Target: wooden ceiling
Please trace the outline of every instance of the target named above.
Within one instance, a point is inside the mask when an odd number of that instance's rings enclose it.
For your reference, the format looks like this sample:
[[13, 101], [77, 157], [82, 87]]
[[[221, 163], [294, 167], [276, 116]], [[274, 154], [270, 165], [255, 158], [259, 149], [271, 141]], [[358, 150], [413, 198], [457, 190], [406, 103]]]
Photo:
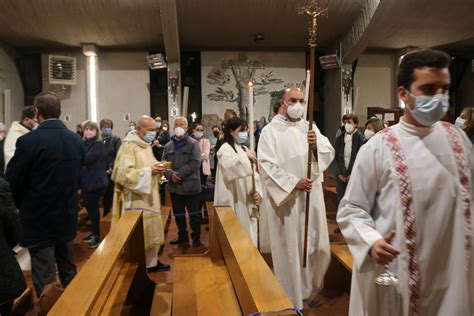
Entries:
[[[146, 49], [150, 50], [163, 48], [163, 37], [158, 0], [1, 0], [0, 5], [0, 41], [18, 49], [43, 49], [63, 47], [77, 47], [84, 43], [94, 43], [103, 48]], [[181, 49], [303, 49], [307, 47], [307, 17], [296, 14], [298, 5], [306, 0], [177, 0], [179, 35]], [[321, 19], [319, 44], [323, 46], [335, 41], [348, 29], [361, 11], [364, 0], [321, 0], [325, 7], [329, 1], [329, 19]], [[257, 44], [253, 41], [256, 34], [264, 34], [265, 43]]]
[[32, 48], [44, 49], [62, 47], [77, 47], [84, 43], [95, 43], [101, 47], [138, 48], [145, 48], [162, 45], [163, 39], [162, 35], [158, 0], [17, 0], [0, 0], [0, 40], [16, 48]]
[[382, 11], [383, 19], [378, 19], [377, 24], [369, 37], [370, 39], [368, 45], [371, 48], [394, 49], [401, 49], [408, 46], [421, 47], [434, 47], [445, 45], [454, 49], [461, 48], [466, 40], [474, 38], [474, 19], [472, 15], [474, 11], [474, 0], [469, 0], [385, 0]]
[[[80, 46], [84, 43], [93, 43], [102, 48], [158, 50], [163, 48], [163, 33], [158, 0], [0, 0], [0, 41], [17, 49], [44, 50]], [[179, 35], [179, 45], [182, 50], [301, 50], [307, 48], [307, 17], [296, 14], [298, 5], [307, 0], [176, 0]], [[376, 21], [376, 25], [368, 36], [368, 47], [374, 49], [398, 49], [409, 46], [436, 46], [447, 45], [452, 48], [472, 42], [467, 40], [474, 38], [474, 19], [470, 16], [474, 10], [474, 0], [380, 0], [384, 5], [383, 18]], [[320, 4], [329, 8], [329, 17], [320, 19], [318, 45], [323, 48], [332, 46], [342, 38], [360, 14], [366, 0], [319, 0]], [[266, 40], [258, 45], [254, 40], [257, 34], [262, 34]]]

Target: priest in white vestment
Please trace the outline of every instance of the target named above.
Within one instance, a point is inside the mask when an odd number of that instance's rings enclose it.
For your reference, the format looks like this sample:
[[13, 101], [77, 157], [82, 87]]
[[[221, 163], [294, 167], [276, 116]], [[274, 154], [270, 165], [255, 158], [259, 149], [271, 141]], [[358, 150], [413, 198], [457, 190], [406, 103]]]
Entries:
[[248, 136], [247, 123], [239, 117], [235, 117], [228, 120], [224, 132], [224, 143], [217, 153], [218, 161], [215, 185], [214, 205], [219, 206], [231, 206], [239, 220], [257, 247], [258, 241], [257, 218], [251, 216], [252, 210], [256, 205], [261, 203], [262, 190], [258, 173], [255, 171], [254, 175], [255, 179], [255, 187], [254, 189], [252, 175], [253, 173], [251, 161], [256, 164], [256, 156], [254, 151], [245, 147], [243, 144], [246, 143]]
[[[277, 278], [297, 309], [303, 309], [303, 299], [308, 299], [311, 293], [315, 294], [322, 289], [324, 276], [330, 261], [330, 251], [323, 191], [322, 187], [323, 173], [328, 167], [334, 158], [334, 150], [327, 138], [314, 126], [313, 131], [309, 132], [309, 125], [307, 121], [301, 119], [304, 111], [305, 102], [303, 93], [299, 88], [291, 87], [285, 91], [281, 101], [280, 113], [272, 119], [271, 123], [264, 128], [259, 140], [258, 155], [262, 184], [266, 191], [266, 197], [264, 201], [264, 208], [267, 212], [270, 241], [274, 270]], [[307, 266], [303, 269], [303, 253], [306, 192], [311, 191], [308, 239]], [[312, 145], [313, 150], [312, 155], [313, 162], [311, 179], [307, 179], [308, 143]]]
[[116, 158], [112, 175], [112, 179], [115, 184], [115, 188], [112, 215], [112, 226], [120, 218], [123, 213], [129, 209], [133, 209], [143, 210], [144, 235], [145, 247], [146, 265], [150, 272], [169, 270], [169, 265], [161, 263], [157, 259], [159, 248], [164, 242], [164, 232], [161, 214], [161, 206], [159, 192], [159, 177], [161, 170], [155, 165], [158, 163], [153, 154], [151, 147], [151, 143], [156, 137], [156, 128], [154, 119], [147, 116], [142, 116], [137, 123], [137, 130], [127, 134], [119, 150]]
[[[399, 123], [376, 134], [359, 151], [345, 196], [341, 202], [337, 220], [354, 259], [350, 301], [350, 315], [473, 315], [472, 240], [471, 212], [473, 159], [471, 143], [462, 130], [448, 123], [439, 121], [448, 109], [450, 76], [448, 67], [451, 58], [443, 52], [432, 50], [422, 50], [405, 55], [399, 69], [398, 82], [398, 97], [406, 103], [404, 114]], [[374, 284], [375, 277], [383, 271], [385, 263], [391, 273], [398, 277], [398, 285], [383, 286]]]

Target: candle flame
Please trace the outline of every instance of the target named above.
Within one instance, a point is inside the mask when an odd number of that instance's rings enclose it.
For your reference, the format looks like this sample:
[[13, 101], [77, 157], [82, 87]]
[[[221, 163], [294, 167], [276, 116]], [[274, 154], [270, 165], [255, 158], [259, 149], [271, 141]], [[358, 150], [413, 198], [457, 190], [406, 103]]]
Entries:
[[309, 68], [306, 72], [308, 75], [310, 72]]
[[248, 84], [248, 86], [253, 86], [253, 82], [251, 81], [249, 81]]

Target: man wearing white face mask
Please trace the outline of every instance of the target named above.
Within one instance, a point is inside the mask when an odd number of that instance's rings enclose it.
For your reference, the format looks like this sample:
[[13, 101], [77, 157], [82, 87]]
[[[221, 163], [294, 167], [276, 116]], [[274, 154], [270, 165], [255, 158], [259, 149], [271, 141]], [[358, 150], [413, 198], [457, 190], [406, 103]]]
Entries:
[[[448, 110], [450, 77], [449, 68], [450, 56], [440, 51], [427, 49], [413, 52], [404, 56], [398, 71], [398, 97], [406, 103], [404, 114], [399, 123], [378, 133], [361, 148], [353, 168], [352, 177], [339, 209], [337, 220], [354, 258], [350, 300], [350, 315], [472, 315], [474, 310], [472, 240], [472, 177], [474, 165], [471, 143], [464, 133], [453, 125], [439, 121]], [[398, 278], [398, 286], [379, 286], [374, 283], [375, 277], [383, 270], [382, 265], [388, 265], [388, 269]]]
[[[346, 190], [347, 184], [349, 181], [353, 165], [360, 147], [361, 148], [365, 141], [363, 136], [357, 129], [359, 121], [357, 116], [353, 114], [346, 114], [346, 122], [344, 126], [344, 131], [336, 138], [335, 147], [335, 156], [334, 169], [337, 180], [337, 186], [338, 200], [340, 201], [344, 195]], [[340, 232], [338, 229], [334, 232]]]
[[198, 142], [192, 138], [187, 134], [188, 128], [188, 122], [186, 118], [182, 117], [177, 117], [174, 122], [174, 131], [175, 135], [171, 137], [171, 140], [165, 147], [163, 155], [163, 161], [170, 161], [172, 165], [172, 170], [166, 170], [165, 175], [168, 180], [167, 187], [170, 194], [175, 220], [179, 230], [178, 237], [170, 242], [170, 244], [183, 246], [189, 243], [189, 239], [186, 222], [186, 208], [190, 219], [192, 245], [197, 248], [201, 246], [200, 235], [200, 229], [201, 213], [199, 208], [201, 199], [200, 194], [202, 190], [200, 179], [201, 153]]
[[137, 122], [137, 127], [136, 131], [129, 132], [125, 138], [117, 154], [112, 175], [112, 179], [115, 184], [115, 192], [113, 201], [112, 216], [112, 221], [113, 225], [127, 209], [143, 209], [144, 236], [145, 246], [146, 266], [150, 272], [170, 270], [170, 266], [162, 263], [157, 259], [159, 248], [164, 242], [164, 232], [161, 214], [161, 206], [159, 192], [159, 175], [161, 170], [156, 165], [158, 162], [154, 157], [151, 146], [152, 141], [156, 138], [156, 127], [153, 118], [146, 116], [142, 116]]
[[[298, 87], [291, 87], [285, 91], [282, 97], [280, 111], [263, 130], [259, 140], [258, 153], [258, 158], [262, 180], [262, 186], [266, 191], [263, 208], [267, 213], [271, 252], [276, 276], [297, 309], [303, 309], [303, 299], [308, 299], [311, 293], [316, 294], [322, 289], [325, 272], [329, 264], [330, 254], [324, 197], [322, 189], [323, 173], [331, 163], [334, 157], [334, 150], [327, 138], [321, 134], [315, 125], [310, 132], [308, 122], [301, 119], [306, 105], [303, 92]], [[306, 192], [311, 192], [309, 219], [307, 265], [303, 268], [303, 252]], [[308, 144], [312, 147], [312, 171], [311, 178], [307, 178]]]

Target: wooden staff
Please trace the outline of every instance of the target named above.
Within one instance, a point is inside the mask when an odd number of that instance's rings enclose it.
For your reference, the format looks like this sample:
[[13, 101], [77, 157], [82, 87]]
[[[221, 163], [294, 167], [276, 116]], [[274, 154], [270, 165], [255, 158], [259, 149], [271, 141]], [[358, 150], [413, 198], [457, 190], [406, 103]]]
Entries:
[[[312, 0], [312, 2], [306, 6], [300, 8], [300, 14], [305, 13], [310, 16], [309, 36], [310, 56], [310, 71], [309, 100], [308, 99], [309, 113], [309, 131], [313, 130], [314, 114], [314, 93], [315, 71], [315, 53], [317, 30], [317, 17], [321, 15], [327, 15], [327, 9], [322, 9], [316, 4], [315, 0]], [[310, 197], [310, 192], [307, 192], [306, 196], [305, 213], [304, 241], [303, 256], [303, 268], [306, 268], [307, 262], [307, 253], [308, 233], [309, 219]], [[311, 179], [312, 161], [312, 147], [308, 144], [307, 176], [307, 178]]]

